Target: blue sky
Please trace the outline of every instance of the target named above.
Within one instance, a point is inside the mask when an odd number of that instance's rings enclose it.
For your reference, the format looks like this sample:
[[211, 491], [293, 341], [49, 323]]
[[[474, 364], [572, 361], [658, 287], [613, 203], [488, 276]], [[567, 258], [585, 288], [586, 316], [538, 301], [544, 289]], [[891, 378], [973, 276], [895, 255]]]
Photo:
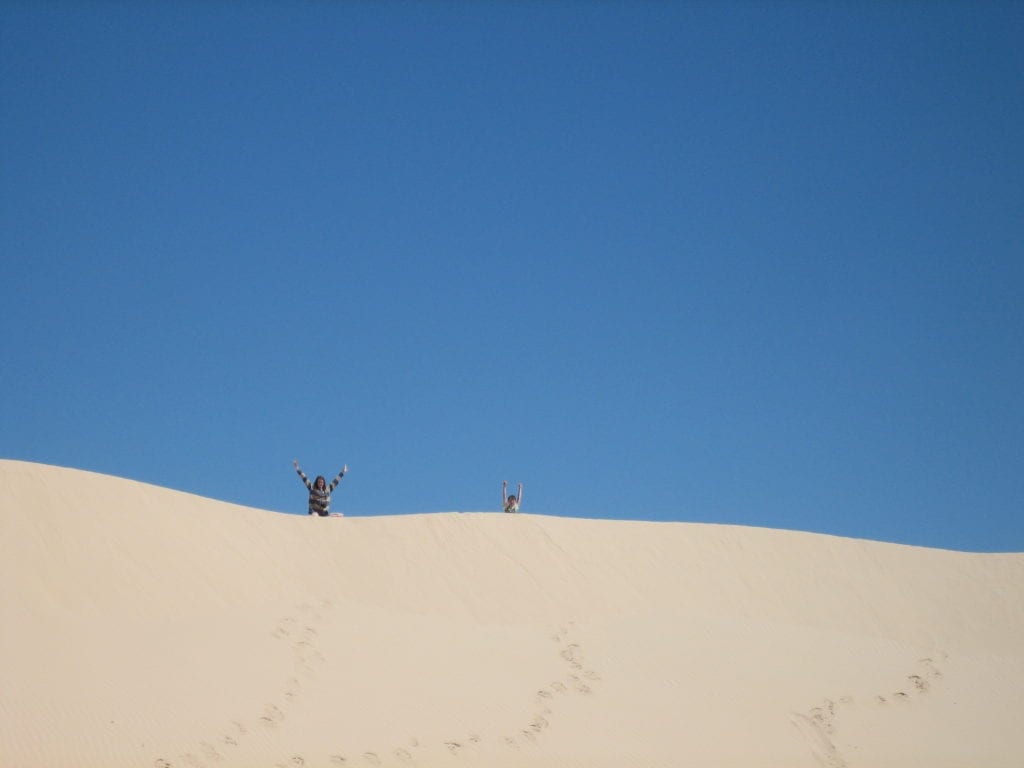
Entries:
[[352, 467], [333, 504], [351, 515], [498, 509], [500, 480], [525, 482], [524, 511], [574, 516], [737, 523], [973, 550], [1024, 550], [1024, 6], [1018, 3], [657, 3], [653, 2], [193, 3], [86, 2], [0, 5], [0, 248], [0, 456], [94, 470], [266, 509], [303, 513], [306, 495], [290, 467], [296, 457], [312, 475]]

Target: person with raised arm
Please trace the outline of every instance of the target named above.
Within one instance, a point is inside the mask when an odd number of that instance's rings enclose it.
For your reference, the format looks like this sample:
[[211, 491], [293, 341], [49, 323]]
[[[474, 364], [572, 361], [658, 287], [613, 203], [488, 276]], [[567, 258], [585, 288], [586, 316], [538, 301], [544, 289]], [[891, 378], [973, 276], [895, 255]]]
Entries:
[[503, 480], [502, 487], [502, 495], [503, 509], [505, 513], [518, 513], [522, 502], [523, 487], [522, 483], [518, 483], [517, 494], [509, 495], [507, 492], [508, 481]]
[[298, 460], [294, 460], [293, 465], [302, 481], [309, 491], [308, 510], [308, 515], [328, 516], [332, 491], [336, 488], [348, 470], [347, 463], [330, 484], [326, 483], [324, 476], [317, 476], [312, 484], [299, 465]]

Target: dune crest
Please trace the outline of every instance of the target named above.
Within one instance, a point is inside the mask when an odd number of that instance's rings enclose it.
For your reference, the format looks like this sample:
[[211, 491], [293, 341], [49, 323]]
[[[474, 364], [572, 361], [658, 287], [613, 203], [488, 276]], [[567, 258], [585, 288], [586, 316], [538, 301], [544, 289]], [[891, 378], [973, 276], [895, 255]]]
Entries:
[[24, 768], [203, 768], [421, 766], [609, 766], [718, 766], [818, 768], [977, 766], [1019, 768], [1024, 747], [1024, 554], [970, 554], [786, 531], [697, 524], [624, 522], [480, 513], [325, 519], [270, 513], [95, 473], [0, 460], [0, 766]]

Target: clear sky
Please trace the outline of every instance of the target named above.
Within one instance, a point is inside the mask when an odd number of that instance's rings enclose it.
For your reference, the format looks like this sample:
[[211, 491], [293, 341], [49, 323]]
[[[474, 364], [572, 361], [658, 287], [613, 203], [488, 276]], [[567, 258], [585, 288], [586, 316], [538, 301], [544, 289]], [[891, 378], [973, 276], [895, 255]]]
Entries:
[[521, 2], [3, 3], [0, 7], [0, 456], [98, 471], [266, 509], [304, 514], [306, 495], [290, 465], [296, 457], [311, 475], [351, 468], [332, 504], [350, 515], [498, 509], [501, 479], [525, 483], [524, 511], [572, 516], [749, 524], [970, 550], [1024, 549], [1024, 3], [966, 2]]

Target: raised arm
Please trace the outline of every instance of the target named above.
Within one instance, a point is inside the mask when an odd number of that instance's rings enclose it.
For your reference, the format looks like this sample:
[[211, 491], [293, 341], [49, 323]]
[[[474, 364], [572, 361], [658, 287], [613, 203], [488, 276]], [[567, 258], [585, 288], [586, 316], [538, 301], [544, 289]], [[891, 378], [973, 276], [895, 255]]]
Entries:
[[503, 509], [507, 500], [507, 481], [503, 479], [502, 488], [501, 503]]
[[340, 482], [348, 470], [347, 463], [343, 468], [330, 484], [330, 490], [334, 490]]
[[518, 482], [517, 499], [517, 503], [521, 506], [523, 498], [523, 484]]
[[293, 465], [300, 478], [304, 484], [308, 488], [306, 489], [312, 490], [312, 486], [306, 475], [302, 470], [297, 460], [293, 460]]

